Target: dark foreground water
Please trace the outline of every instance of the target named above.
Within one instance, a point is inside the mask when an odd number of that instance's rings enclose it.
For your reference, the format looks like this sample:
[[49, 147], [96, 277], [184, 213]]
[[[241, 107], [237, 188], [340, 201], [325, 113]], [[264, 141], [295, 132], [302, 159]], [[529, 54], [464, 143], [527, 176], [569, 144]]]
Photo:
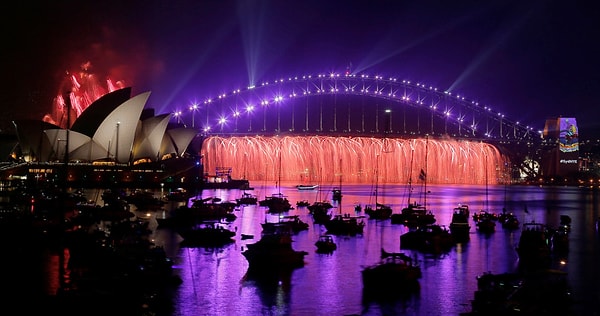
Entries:
[[[262, 221], [277, 221], [277, 215], [268, 215], [262, 206], [245, 206], [236, 211], [237, 218], [231, 225], [231, 229], [237, 231], [235, 243], [216, 249], [180, 247], [181, 237], [168, 229], [156, 229], [153, 234], [154, 243], [166, 249], [167, 253], [175, 262], [175, 273], [181, 277], [182, 283], [172, 294], [172, 315], [181, 316], [204, 315], [455, 315], [470, 311], [476, 285], [476, 277], [486, 272], [498, 273], [515, 272], [519, 263], [515, 247], [519, 240], [520, 230], [506, 231], [499, 224], [496, 231], [490, 235], [479, 234], [472, 223], [470, 241], [455, 246], [448, 254], [433, 256], [400, 248], [400, 235], [409, 230], [404, 226], [391, 224], [389, 220], [378, 221], [366, 219], [364, 235], [351, 237], [334, 236], [338, 248], [331, 254], [317, 254], [314, 244], [320, 235], [325, 233], [325, 227], [313, 224], [307, 209], [302, 207], [291, 210], [286, 215], [299, 215], [303, 221], [310, 223], [310, 228], [294, 236], [293, 248], [308, 252], [304, 267], [295, 270], [289, 275], [279, 276], [279, 282], [273, 283], [246, 278], [248, 264], [242, 253], [247, 244], [256, 242], [260, 236]], [[486, 206], [492, 212], [500, 213], [504, 207], [517, 215], [522, 223], [532, 221], [558, 226], [561, 215], [568, 215], [572, 220], [569, 251], [566, 264], [553, 267], [567, 273], [574, 301], [571, 315], [598, 315], [600, 311], [600, 251], [596, 220], [599, 215], [598, 191], [573, 187], [501, 186], [446, 186], [430, 185], [426, 205], [436, 216], [437, 224], [446, 225], [450, 223], [453, 208], [460, 203], [468, 204], [473, 214]], [[390, 301], [365, 300], [362, 291], [361, 269], [379, 261], [381, 248], [391, 252], [402, 251], [419, 260], [423, 274], [420, 291], [407, 298]], [[280, 187], [251, 183], [259, 200], [280, 190], [294, 205], [297, 200], [331, 200], [332, 185], [323, 185], [316, 191], [300, 191], [295, 188], [296, 183], [285, 183]], [[372, 185], [343, 184], [343, 202], [332, 211], [355, 215], [354, 204], [375, 204]], [[407, 191], [405, 185], [384, 185], [379, 188], [378, 202], [388, 204], [397, 212], [407, 204]], [[217, 197], [225, 201], [238, 199], [243, 192], [237, 190], [204, 190], [200, 197]], [[168, 216], [168, 208], [178, 207], [179, 203], [171, 202], [164, 213], [159, 212], [151, 216]], [[424, 202], [415, 189], [411, 199]], [[254, 239], [242, 239], [241, 234], [255, 235]], [[156, 191], [156, 197], [166, 192]]]

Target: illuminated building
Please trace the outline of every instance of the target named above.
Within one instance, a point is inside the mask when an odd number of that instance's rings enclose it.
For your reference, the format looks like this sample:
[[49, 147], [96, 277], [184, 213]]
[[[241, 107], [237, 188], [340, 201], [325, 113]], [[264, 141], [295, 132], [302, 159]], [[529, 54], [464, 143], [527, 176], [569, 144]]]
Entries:
[[[196, 130], [179, 125], [169, 125], [171, 114], [154, 115], [153, 109], [144, 109], [151, 92], [147, 92], [131, 97], [131, 88], [123, 88], [104, 95], [87, 107], [68, 129], [47, 122], [30, 120], [14, 121], [20, 150], [19, 160], [23, 163], [3, 172], [3, 179], [26, 175], [40, 179], [54, 178], [63, 163], [68, 162], [69, 168], [67, 178], [68, 182], [101, 182], [105, 183], [124, 182], [149, 182], [154, 183], [164, 181], [166, 177], [194, 168], [199, 162], [196, 155], [188, 155], [188, 148], [197, 134]], [[202, 172], [193, 173], [199, 176]]]
[[543, 136], [545, 140], [546, 146], [542, 161], [542, 174], [546, 177], [564, 177], [573, 176], [579, 171], [579, 138], [577, 122], [575, 118], [569, 118], [559, 117], [557, 118], [547, 119], [545, 125], [543, 132]]

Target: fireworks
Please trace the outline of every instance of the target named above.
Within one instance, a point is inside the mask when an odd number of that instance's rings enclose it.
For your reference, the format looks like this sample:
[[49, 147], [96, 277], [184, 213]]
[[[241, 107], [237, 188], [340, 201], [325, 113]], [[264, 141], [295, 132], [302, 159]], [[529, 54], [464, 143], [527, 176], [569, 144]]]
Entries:
[[441, 140], [422, 138], [407, 139], [363, 137], [336, 137], [318, 136], [228, 137], [210, 136], [204, 142], [202, 149], [205, 171], [208, 172], [222, 166], [233, 167], [232, 178], [243, 178], [253, 181], [298, 181], [307, 179], [315, 183], [337, 183], [342, 176], [344, 183], [374, 183], [376, 175], [380, 183], [406, 183], [418, 181], [422, 169], [429, 184], [486, 184], [499, 184], [504, 172], [503, 167], [507, 159], [492, 144], [447, 139]]
[[78, 72], [69, 73], [60, 88], [58, 94], [53, 101], [52, 113], [47, 114], [43, 117], [43, 121], [57, 125], [63, 128], [71, 128], [67, 124], [67, 111], [66, 107], [64, 87], [68, 87], [71, 104], [70, 115], [70, 122], [73, 123], [89, 105], [107, 93], [124, 87], [124, 83], [119, 81], [116, 82], [110, 79], [106, 79], [106, 87], [102, 86], [96, 75], [89, 72], [90, 63], [86, 62], [81, 65], [81, 70]]

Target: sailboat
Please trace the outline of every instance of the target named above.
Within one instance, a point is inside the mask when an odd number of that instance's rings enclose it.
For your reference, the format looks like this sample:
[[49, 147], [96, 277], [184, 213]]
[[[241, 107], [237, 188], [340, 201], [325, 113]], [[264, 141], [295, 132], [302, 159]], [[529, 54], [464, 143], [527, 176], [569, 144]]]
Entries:
[[277, 186], [278, 192], [273, 194], [270, 196], [266, 196], [264, 200], [259, 201], [259, 206], [267, 206], [269, 213], [281, 213], [289, 211], [292, 207], [291, 203], [289, 202], [288, 198], [281, 193], [281, 170], [282, 166], [281, 161], [281, 148], [279, 154], [279, 177], [277, 182]]
[[426, 209], [428, 192], [426, 187], [427, 179], [428, 153], [428, 137], [426, 140], [425, 170], [421, 169], [419, 177], [423, 182], [424, 206], [421, 210], [425, 213], [422, 215], [427, 219], [421, 218], [421, 214], [413, 212], [412, 214], [413, 218], [408, 220], [406, 224], [412, 229], [400, 236], [400, 245], [402, 249], [415, 249], [426, 253], [439, 254], [449, 251], [454, 246], [454, 240], [449, 230], [444, 226], [434, 224], [435, 220], [434, 215]]
[[330, 209], [334, 208], [333, 204], [326, 200], [320, 200], [321, 194], [319, 190], [316, 196], [315, 201], [307, 206], [309, 212], [312, 216], [315, 224], [323, 224], [327, 222], [331, 219]]
[[380, 261], [370, 265], [364, 266], [361, 272], [363, 287], [363, 297], [369, 300], [376, 300], [394, 298], [411, 294], [418, 292], [420, 288], [419, 280], [422, 276], [421, 268], [417, 261], [402, 252], [387, 252], [383, 247], [383, 243], [381, 243], [381, 250]]
[[485, 167], [484, 165], [485, 171], [485, 207], [477, 214], [472, 215], [476, 218], [476, 226], [479, 232], [486, 233], [491, 233], [495, 231], [495, 229], [497, 218], [496, 216], [488, 211], [488, 185], [487, 158], [486, 154], [484, 161]]
[[[341, 200], [338, 205], [339, 213], [331, 217], [327, 220], [323, 222], [328, 234], [354, 236], [363, 234], [365, 223], [363, 220], [364, 216], [352, 216], [349, 214], [343, 214], [342, 209]], [[315, 216], [313, 213], [313, 218]]]
[[[342, 197], [342, 171], [340, 170], [339, 187], [334, 187], [332, 190], [332, 200], [335, 201], [340, 202]], [[341, 169], [342, 165], [341, 162], [341, 158], [340, 160], [340, 169]]]
[[506, 206], [507, 200], [507, 181], [505, 181], [504, 186], [504, 206], [502, 210], [502, 213], [498, 216], [498, 220], [501, 224], [504, 229], [513, 230], [515, 230], [519, 228], [520, 224], [520, 222], [517, 216], [512, 212], [507, 212]]
[[[402, 224], [409, 227], [415, 227], [433, 224], [436, 222], [435, 216], [426, 209], [427, 189], [426, 185], [427, 177], [427, 172], [421, 168], [419, 175], [419, 178], [423, 183], [424, 205], [420, 204], [415, 201], [411, 203], [412, 181], [412, 168], [414, 152], [414, 148], [411, 153], [411, 174], [409, 178], [408, 205], [400, 211], [402, 212], [398, 214], [392, 214], [391, 219], [392, 224]], [[425, 165], [425, 169], [427, 169], [428, 144], [428, 138], [426, 144]]]
[[392, 208], [388, 205], [378, 203], [378, 183], [379, 173], [378, 166], [379, 162], [377, 159], [376, 164], [377, 166], [375, 174], [375, 191], [374, 189], [375, 197], [375, 205], [374, 207], [370, 205], [365, 206], [365, 212], [369, 217], [371, 219], [382, 220], [386, 220], [390, 218], [393, 212]]

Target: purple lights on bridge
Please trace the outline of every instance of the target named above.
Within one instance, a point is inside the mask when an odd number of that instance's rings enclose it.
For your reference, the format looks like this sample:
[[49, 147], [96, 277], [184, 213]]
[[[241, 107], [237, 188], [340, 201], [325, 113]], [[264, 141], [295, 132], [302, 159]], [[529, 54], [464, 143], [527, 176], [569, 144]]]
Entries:
[[193, 104], [188, 111], [176, 111], [178, 120], [183, 119], [184, 124], [195, 127], [206, 133], [261, 134], [306, 133], [354, 135], [358, 134], [437, 135], [481, 139], [529, 140], [539, 135], [533, 128], [511, 120], [503, 114], [464, 97], [423, 84], [376, 76], [345, 74], [331, 74], [314, 76], [291, 77], [263, 83], [258, 86], [250, 86], [244, 90], [239, 89], [227, 94], [221, 94], [216, 98]]

